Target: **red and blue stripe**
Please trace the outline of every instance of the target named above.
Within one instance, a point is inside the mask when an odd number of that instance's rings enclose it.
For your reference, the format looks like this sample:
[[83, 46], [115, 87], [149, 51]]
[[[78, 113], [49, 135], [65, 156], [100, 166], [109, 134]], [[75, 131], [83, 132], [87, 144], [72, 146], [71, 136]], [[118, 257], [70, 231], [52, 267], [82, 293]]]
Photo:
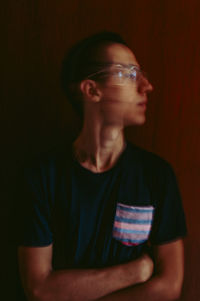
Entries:
[[129, 206], [118, 202], [117, 206], [113, 230], [113, 237], [121, 242], [126, 245], [131, 246], [137, 245], [144, 242], [148, 239], [150, 232], [152, 224], [153, 219], [154, 207], [152, 206]]

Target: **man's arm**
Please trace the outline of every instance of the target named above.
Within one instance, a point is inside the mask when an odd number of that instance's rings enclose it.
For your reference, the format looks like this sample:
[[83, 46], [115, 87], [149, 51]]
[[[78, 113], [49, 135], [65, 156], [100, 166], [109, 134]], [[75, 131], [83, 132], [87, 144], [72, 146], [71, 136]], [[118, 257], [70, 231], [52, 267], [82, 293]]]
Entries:
[[155, 272], [153, 277], [146, 282], [142, 284], [137, 285], [133, 287], [122, 290], [99, 299], [103, 301], [116, 301], [120, 300], [127, 301], [147, 301], [158, 301], [175, 300], [179, 298], [181, 291], [183, 279], [184, 271], [184, 262], [183, 245], [182, 240], [177, 240], [177, 241], [161, 245], [154, 248], [155, 260]]
[[67, 301], [96, 300], [102, 297], [110, 294], [114, 292], [133, 285], [147, 281], [151, 277], [153, 270], [153, 263], [149, 256], [145, 255], [138, 259], [121, 265], [99, 269], [84, 269], [60, 270], [56, 271], [52, 270], [52, 254], [53, 246], [51, 245], [46, 247], [19, 247], [18, 255], [19, 257], [19, 265], [22, 282], [26, 294], [29, 301]]

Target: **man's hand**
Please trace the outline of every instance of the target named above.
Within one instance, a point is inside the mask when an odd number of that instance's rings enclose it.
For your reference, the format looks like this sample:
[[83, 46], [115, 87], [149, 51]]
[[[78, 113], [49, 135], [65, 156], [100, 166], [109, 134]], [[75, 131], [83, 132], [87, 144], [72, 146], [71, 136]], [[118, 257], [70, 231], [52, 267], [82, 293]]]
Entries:
[[141, 276], [140, 281], [140, 283], [146, 282], [152, 275], [153, 274], [154, 266], [153, 260], [146, 254], [145, 254], [140, 258], [139, 258], [141, 265], [140, 278]]
[[152, 260], [147, 254], [143, 254], [142, 256], [137, 259], [124, 264], [123, 268], [125, 268], [125, 273], [124, 277], [128, 277], [132, 280], [133, 284], [139, 283], [143, 283], [149, 279], [152, 275], [154, 267], [153, 261]]

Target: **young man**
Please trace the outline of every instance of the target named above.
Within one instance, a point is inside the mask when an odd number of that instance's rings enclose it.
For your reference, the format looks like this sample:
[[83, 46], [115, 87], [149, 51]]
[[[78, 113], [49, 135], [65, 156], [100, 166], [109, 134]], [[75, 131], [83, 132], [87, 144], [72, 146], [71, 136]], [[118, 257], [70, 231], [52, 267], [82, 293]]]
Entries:
[[175, 176], [171, 166], [165, 160], [126, 141], [123, 130], [126, 126], [144, 124], [147, 101], [147, 95], [153, 88], [138, 63], [134, 55], [119, 35], [112, 33], [100, 33], [82, 41], [72, 48], [63, 64], [62, 81], [69, 100], [81, 115], [83, 122], [81, 132], [71, 146], [41, 156], [25, 168], [24, 209], [26, 215], [23, 219], [24, 230], [21, 236], [19, 250], [19, 263], [22, 281], [28, 300], [54, 301], [77, 300], [147, 300], [175, 300], [180, 295], [183, 278], [183, 249], [182, 238], [186, 233], [185, 220]]

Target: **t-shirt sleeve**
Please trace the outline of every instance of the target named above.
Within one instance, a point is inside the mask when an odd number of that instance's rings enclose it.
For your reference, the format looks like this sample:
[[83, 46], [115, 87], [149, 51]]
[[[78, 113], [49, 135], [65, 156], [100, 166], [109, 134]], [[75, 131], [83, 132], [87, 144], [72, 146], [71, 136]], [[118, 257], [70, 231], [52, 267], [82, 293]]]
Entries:
[[159, 169], [157, 185], [158, 196], [156, 202], [155, 210], [154, 214], [154, 218], [150, 240], [152, 244], [161, 244], [173, 241], [180, 238], [184, 237], [187, 233], [186, 221], [180, 193], [176, 177], [173, 169], [170, 164], [166, 162], [163, 169]]
[[46, 246], [52, 243], [51, 218], [51, 206], [48, 200], [47, 195], [47, 187], [45, 175], [37, 161], [36, 164], [24, 168], [22, 174], [20, 184], [19, 194], [18, 199], [20, 200], [18, 208], [17, 216], [18, 220], [18, 234], [17, 240], [18, 245], [29, 246]]

